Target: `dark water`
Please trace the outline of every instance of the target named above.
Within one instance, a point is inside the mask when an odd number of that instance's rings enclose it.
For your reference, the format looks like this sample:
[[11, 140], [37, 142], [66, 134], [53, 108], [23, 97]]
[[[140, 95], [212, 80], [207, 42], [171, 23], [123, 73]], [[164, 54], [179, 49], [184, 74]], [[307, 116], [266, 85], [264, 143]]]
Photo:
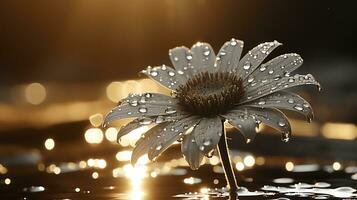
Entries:
[[[121, 150], [115, 159], [115, 153], [107, 150], [107, 154], [103, 149], [96, 153], [100, 156], [78, 160], [67, 161], [72, 155], [54, 156], [62, 158], [65, 162], [59, 160], [37, 161], [37, 157], [42, 156], [40, 152], [25, 153], [13, 156], [11, 162], [7, 162], [7, 166], [0, 166], [0, 199], [173, 199], [228, 199], [228, 194], [225, 188], [225, 179], [217, 157], [215, 156], [197, 171], [190, 170], [182, 159], [175, 154], [164, 157], [164, 163], [162, 160], [154, 163], [149, 163], [144, 159], [134, 169], [126, 160], [130, 151]], [[234, 151], [232, 156], [236, 165], [241, 171], [236, 171], [241, 188], [239, 192], [239, 199], [328, 199], [332, 198], [351, 199], [357, 199], [357, 167], [351, 164], [339, 163], [322, 164], [310, 160], [303, 164], [304, 161], [297, 161], [299, 165], [295, 164], [294, 158], [264, 157], [257, 157], [245, 152]], [[177, 159], [165, 159], [172, 156]], [[17, 157], [22, 161], [15, 162]], [[294, 162], [284, 162], [289, 159]]]

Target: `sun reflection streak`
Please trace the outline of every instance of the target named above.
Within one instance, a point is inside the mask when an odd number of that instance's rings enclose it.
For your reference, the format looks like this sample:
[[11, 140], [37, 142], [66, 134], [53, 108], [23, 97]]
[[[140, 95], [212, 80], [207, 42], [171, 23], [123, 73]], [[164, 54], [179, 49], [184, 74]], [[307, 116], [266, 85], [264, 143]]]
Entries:
[[135, 165], [134, 167], [130, 164], [126, 164], [125, 166], [124, 164], [123, 170], [125, 174], [125, 177], [129, 179], [131, 184], [131, 191], [127, 194], [129, 195], [129, 199], [136, 200], [141, 200], [145, 194], [143, 190], [142, 185], [143, 180], [147, 177], [147, 166], [143, 165]]

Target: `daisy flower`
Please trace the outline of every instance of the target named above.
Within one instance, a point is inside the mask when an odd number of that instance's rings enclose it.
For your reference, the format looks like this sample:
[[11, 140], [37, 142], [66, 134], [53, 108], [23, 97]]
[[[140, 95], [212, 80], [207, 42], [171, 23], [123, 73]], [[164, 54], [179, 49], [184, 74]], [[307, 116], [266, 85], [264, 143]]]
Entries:
[[224, 125], [226, 121], [239, 130], [247, 142], [252, 141], [256, 134], [256, 128], [263, 123], [281, 132], [283, 141], [288, 141], [291, 133], [291, 129], [288, 119], [280, 110], [291, 110], [303, 114], [310, 121], [313, 117], [313, 112], [309, 103], [301, 97], [294, 93], [283, 91], [289, 88], [304, 85], [319, 85], [312, 75], [290, 74], [296, 69], [302, 65], [303, 61], [299, 55], [294, 53], [285, 54], [274, 58], [262, 64], [264, 60], [280, 43], [276, 41], [259, 44], [242, 57], [243, 41], [232, 39], [224, 44], [216, 55], [211, 46], [207, 43], [198, 42], [189, 49], [185, 47], [177, 47], [170, 50], [169, 54], [173, 67], [165, 65], [153, 67], [149, 67], [141, 72], [172, 91], [171, 96], [158, 93], [131, 94], [120, 102], [118, 106], [111, 110], [107, 115], [104, 123], [107, 124], [115, 120], [127, 118], [135, 118], [118, 132], [118, 138], [142, 126], [153, 125], [150, 129], [138, 140], [132, 154], [132, 164], [136, 163], [139, 157], [148, 154], [150, 161], [155, 159], [176, 141], [181, 142], [181, 151], [189, 165], [193, 169], [198, 169], [205, 155], [211, 154], [217, 147], [226, 175], [230, 188], [236, 190], [236, 181], [232, 170], [228, 152]]

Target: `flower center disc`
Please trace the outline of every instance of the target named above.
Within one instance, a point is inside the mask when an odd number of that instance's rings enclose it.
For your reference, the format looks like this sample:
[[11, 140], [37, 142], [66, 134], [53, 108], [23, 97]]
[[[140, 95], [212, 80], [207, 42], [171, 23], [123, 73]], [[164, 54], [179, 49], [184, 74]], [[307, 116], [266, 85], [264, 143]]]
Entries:
[[222, 114], [231, 108], [239, 102], [244, 93], [241, 79], [235, 75], [227, 72], [221, 73], [223, 72], [211, 73], [205, 72], [196, 75], [191, 78], [187, 81], [185, 85], [180, 86], [177, 92], [177, 97], [181, 106], [183, 107], [185, 111], [199, 115], [207, 116], [208, 115]]

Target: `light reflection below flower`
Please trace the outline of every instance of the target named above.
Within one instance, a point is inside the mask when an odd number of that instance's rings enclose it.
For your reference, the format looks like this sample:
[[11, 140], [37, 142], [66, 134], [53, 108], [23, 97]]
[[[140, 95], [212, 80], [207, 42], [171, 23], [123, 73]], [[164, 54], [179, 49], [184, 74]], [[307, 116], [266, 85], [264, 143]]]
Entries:
[[144, 165], [136, 165], [134, 168], [131, 164], [128, 164], [124, 165], [123, 169], [125, 173], [126, 178], [127, 178], [130, 180], [131, 184], [131, 191], [127, 194], [129, 195], [129, 199], [136, 200], [141, 200], [145, 194], [141, 186], [142, 186], [143, 179], [147, 177], [147, 167]]

